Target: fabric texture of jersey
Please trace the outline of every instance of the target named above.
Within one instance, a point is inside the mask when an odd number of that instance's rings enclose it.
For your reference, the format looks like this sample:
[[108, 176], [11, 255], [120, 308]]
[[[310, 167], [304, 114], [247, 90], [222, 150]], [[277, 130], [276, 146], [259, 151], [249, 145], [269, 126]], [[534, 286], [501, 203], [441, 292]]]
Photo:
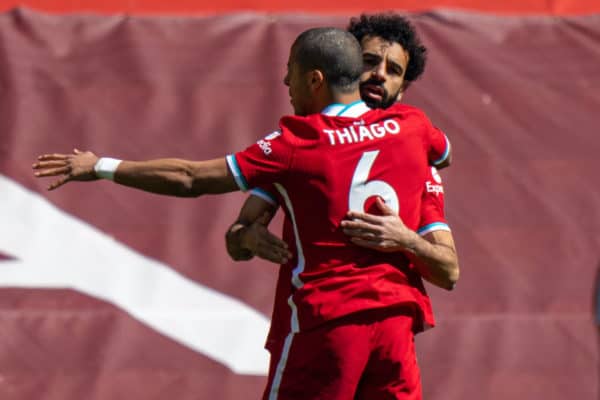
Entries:
[[287, 325], [292, 332], [308, 330], [330, 320], [361, 311], [415, 303], [420, 310], [425, 324], [433, 324], [431, 308], [420, 277], [403, 255], [375, 252], [352, 245], [338, 226], [349, 209], [371, 212], [375, 197], [380, 196], [399, 213], [406, 226], [416, 231], [423, 226], [421, 212], [427, 182], [431, 174], [428, 160], [440, 159], [447, 153], [448, 143], [443, 133], [433, 127], [424, 114], [414, 107], [398, 104], [384, 110], [369, 110], [361, 101], [348, 106], [335, 105], [318, 114], [305, 117], [293, 116], [281, 118], [279, 131], [274, 132], [247, 149], [226, 159], [241, 189], [274, 183], [286, 214], [283, 236], [293, 250], [295, 258], [280, 271], [292, 285], [282, 289], [278, 286], [278, 296], [288, 294], [289, 316]]
[[389, 315], [381, 309], [351, 315], [322, 325], [308, 332], [290, 333], [280, 347], [271, 352], [271, 365], [263, 400], [292, 400], [303, 399], [326, 400], [367, 400], [376, 399], [421, 400], [420, 374], [415, 354], [412, 311], [408, 309]]
[[[294, 264], [291, 262], [281, 266], [278, 277], [269, 333], [266, 343], [266, 347], [271, 353], [278, 347], [290, 332], [291, 307], [287, 304], [292, 291], [291, 277]], [[422, 236], [428, 233], [439, 230], [450, 231], [444, 212], [444, 189], [442, 180], [435, 168], [431, 166], [429, 176], [423, 184], [422, 204], [421, 204], [419, 228], [417, 232]], [[413, 267], [409, 265], [407, 274], [409, 283], [418, 289], [418, 294], [413, 302], [415, 306], [414, 333], [418, 333], [435, 325], [435, 321], [432, 306], [420, 276]], [[283, 238], [289, 243], [293, 243], [293, 232], [290, 222], [286, 219], [283, 226]], [[269, 195], [275, 205], [282, 200], [269, 191]], [[290, 247], [292, 251], [295, 255], [295, 247]], [[394, 308], [397, 305], [389, 305]]]

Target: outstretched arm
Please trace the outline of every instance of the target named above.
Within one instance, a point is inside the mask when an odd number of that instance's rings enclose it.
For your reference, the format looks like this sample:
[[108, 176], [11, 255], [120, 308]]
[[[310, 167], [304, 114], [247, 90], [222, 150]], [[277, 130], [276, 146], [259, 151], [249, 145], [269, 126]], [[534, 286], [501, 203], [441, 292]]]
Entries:
[[255, 255], [261, 258], [276, 263], [282, 264], [287, 262], [291, 256], [286, 243], [270, 232], [267, 228], [277, 209], [277, 205], [270, 203], [263, 199], [257, 196], [251, 195], [246, 200], [235, 223], [228, 230], [225, 237], [227, 250], [232, 259], [237, 261], [252, 259]]
[[73, 154], [49, 154], [38, 157], [38, 161], [33, 166], [36, 177], [59, 177], [47, 189], [53, 190], [71, 181], [92, 181], [104, 177], [111, 179], [120, 184], [130, 187], [159, 194], [182, 197], [195, 197], [204, 194], [216, 194], [239, 190], [234, 178], [228, 168], [225, 158], [216, 159], [207, 161], [192, 161], [180, 159], [161, 159], [145, 161], [120, 161], [104, 162], [108, 159], [99, 159], [94, 153], [74, 150]]
[[422, 237], [415, 232], [406, 227], [400, 217], [379, 198], [377, 198], [377, 205], [383, 213], [381, 216], [352, 211], [348, 213], [349, 219], [341, 222], [344, 233], [350, 236], [353, 243], [360, 246], [384, 252], [393, 252], [402, 251], [409, 257], [424, 279], [435, 285], [449, 290], [453, 289], [459, 277], [459, 269], [458, 260], [452, 234], [447, 231], [434, 231]]

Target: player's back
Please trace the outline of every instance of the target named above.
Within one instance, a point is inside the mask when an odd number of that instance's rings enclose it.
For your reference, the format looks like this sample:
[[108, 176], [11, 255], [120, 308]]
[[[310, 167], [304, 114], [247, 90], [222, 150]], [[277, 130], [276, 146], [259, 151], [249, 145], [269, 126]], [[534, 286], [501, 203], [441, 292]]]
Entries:
[[306, 262], [306, 273], [328, 268], [333, 264], [362, 261], [369, 263], [370, 259], [380, 257], [380, 253], [366, 251], [351, 244], [338, 226], [349, 210], [371, 211], [376, 197], [381, 196], [390, 207], [399, 212], [405, 224], [410, 228], [416, 230], [419, 218], [420, 201], [425, 179], [428, 172], [427, 150], [427, 139], [423, 134], [423, 126], [420, 122], [421, 113], [412, 107], [400, 106], [387, 110], [373, 110], [361, 113], [354, 117], [340, 117], [323, 114], [306, 117], [287, 117], [282, 120], [282, 137], [273, 140], [289, 141], [294, 150], [286, 176], [278, 182], [277, 187], [283, 198], [284, 207], [297, 232], [296, 245], [301, 246]]
[[[340, 223], [350, 209], [372, 211], [370, 207], [378, 195], [401, 216], [408, 228], [416, 230], [419, 219], [420, 203], [428, 170], [428, 154], [431, 146], [430, 129], [422, 112], [412, 107], [398, 105], [386, 110], [369, 110], [362, 102], [348, 107], [344, 112], [341, 106], [332, 106], [322, 114], [305, 117], [282, 117], [280, 132], [268, 136], [256, 146], [236, 155], [243, 174], [253, 186], [274, 182], [288, 219], [285, 237], [292, 247], [295, 257], [290, 265], [291, 281], [295, 289], [292, 300], [297, 314], [296, 323], [306, 328], [324, 320], [366, 308], [385, 306], [391, 302], [410, 301], [414, 298], [408, 272], [401, 269], [409, 266], [402, 255], [379, 253], [353, 245], [340, 229]], [[395, 285], [406, 286], [406, 291], [400, 290]]]

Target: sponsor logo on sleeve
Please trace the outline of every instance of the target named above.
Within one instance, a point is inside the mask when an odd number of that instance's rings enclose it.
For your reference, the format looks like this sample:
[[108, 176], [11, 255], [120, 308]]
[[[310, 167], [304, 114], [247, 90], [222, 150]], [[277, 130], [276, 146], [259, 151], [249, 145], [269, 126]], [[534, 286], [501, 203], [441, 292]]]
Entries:
[[429, 181], [426, 181], [426, 191], [429, 193], [434, 193], [437, 195], [444, 193], [441, 176], [439, 174], [436, 168], [435, 167], [431, 167], [431, 172], [434, 182]]
[[269, 156], [272, 152], [271, 143], [269, 142], [281, 136], [281, 131], [278, 130], [273, 132], [268, 135], [263, 139], [259, 140], [257, 143], [265, 155]]

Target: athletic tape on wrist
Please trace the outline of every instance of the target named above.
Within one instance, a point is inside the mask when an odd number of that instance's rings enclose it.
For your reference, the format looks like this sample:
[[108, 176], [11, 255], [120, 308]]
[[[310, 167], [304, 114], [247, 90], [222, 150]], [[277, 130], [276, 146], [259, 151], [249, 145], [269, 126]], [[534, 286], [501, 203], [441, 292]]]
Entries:
[[98, 160], [94, 167], [95, 172], [97, 177], [104, 179], [107, 179], [113, 181], [115, 172], [117, 170], [118, 166], [122, 161], [121, 159], [107, 158], [103, 157]]

